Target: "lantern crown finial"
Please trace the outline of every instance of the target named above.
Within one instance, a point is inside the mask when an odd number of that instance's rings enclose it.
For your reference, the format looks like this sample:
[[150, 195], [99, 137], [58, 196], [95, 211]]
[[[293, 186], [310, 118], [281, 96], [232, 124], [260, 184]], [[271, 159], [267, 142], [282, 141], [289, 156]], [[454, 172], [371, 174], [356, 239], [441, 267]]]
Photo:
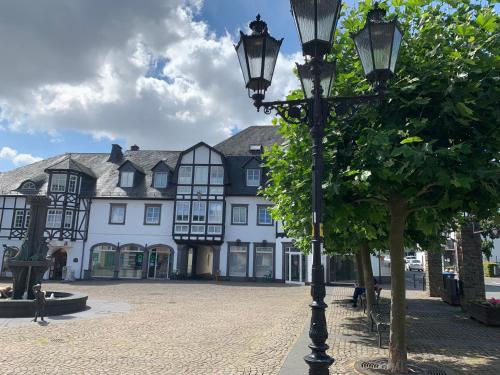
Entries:
[[261, 18], [260, 14], [257, 14], [256, 19], [249, 24], [249, 26], [252, 31], [252, 35], [258, 35], [263, 33], [267, 30], [267, 26], [266, 22], [262, 21]]
[[380, 8], [379, 3], [380, 2], [375, 2], [372, 9], [367, 13], [367, 20], [374, 22], [382, 22], [386, 14], [386, 10], [382, 8]]

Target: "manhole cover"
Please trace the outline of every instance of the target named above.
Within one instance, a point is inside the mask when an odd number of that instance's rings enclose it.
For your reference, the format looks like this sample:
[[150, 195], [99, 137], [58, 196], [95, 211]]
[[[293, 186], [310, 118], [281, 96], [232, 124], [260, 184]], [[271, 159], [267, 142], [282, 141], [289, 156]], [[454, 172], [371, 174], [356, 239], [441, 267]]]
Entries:
[[[388, 359], [379, 358], [379, 359], [364, 360], [356, 361], [354, 365], [355, 370], [360, 374], [369, 375], [386, 375], [390, 374], [388, 367]], [[408, 361], [408, 374], [415, 375], [454, 375], [449, 369], [441, 367], [437, 367], [428, 365], [420, 364], [412, 361]]]

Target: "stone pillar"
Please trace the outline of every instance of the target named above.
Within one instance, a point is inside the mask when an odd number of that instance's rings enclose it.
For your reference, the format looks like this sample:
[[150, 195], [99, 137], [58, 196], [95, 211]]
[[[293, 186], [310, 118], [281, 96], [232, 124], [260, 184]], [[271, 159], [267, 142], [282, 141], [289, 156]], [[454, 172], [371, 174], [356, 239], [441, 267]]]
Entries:
[[427, 287], [427, 292], [430, 297], [441, 297], [442, 287], [443, 289], [442, 262], [442, 252], [425, 252], [425, 279]]
[[485, 287], [483, 265], [483, 260], [481, 248], [481, 239], [479, 233], [474, 234], [472, 222], [463, 225], [457, 235], [458, 264], [461, 295], [460, 296], [460, 301], [462, 308], [465, 308], [471, 300], [485, 299]]

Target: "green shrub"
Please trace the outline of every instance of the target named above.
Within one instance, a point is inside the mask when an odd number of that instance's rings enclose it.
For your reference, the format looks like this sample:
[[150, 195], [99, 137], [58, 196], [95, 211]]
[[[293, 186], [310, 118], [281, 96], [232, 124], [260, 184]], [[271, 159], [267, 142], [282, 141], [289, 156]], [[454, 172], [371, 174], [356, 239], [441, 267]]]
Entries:
[[483, 262], [484, 274], [485, 277], [493, 277], [494, 275], [494, 269], [496, 265], [496, 263], [492, 262]]

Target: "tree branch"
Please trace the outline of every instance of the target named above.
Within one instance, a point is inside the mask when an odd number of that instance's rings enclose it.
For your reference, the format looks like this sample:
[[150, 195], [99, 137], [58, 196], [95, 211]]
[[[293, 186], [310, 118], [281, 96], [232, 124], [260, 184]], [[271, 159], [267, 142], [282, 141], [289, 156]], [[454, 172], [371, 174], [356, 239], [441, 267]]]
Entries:
[[422, 188], [415, 196], [416, 197], [418, 197], [428, 192], [431, 187], [438, 185], [434, 183], [431, 184], [427, 185]]
[[425, 209], [434, 208], [439, 206], [439, 204], [434, 204], [436, 205], [426, 205], [419, 207], [414, 208], [408, 211], [408, 215], [420, 210]]

